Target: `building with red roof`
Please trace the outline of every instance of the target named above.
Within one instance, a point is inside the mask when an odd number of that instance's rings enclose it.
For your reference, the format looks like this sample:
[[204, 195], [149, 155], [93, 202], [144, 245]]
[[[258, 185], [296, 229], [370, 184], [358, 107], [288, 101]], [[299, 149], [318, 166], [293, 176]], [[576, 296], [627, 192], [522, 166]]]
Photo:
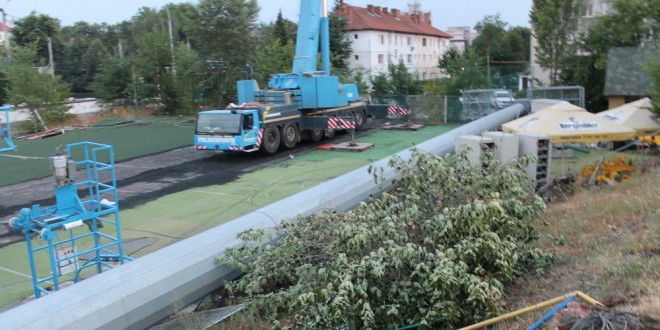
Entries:
[[11, 32], [12, 28], [8, 23], [7, 25], [3, 24], [4, 23], [0, 21], [0, 43], [4, 43], [5, 39], [5, 34], [6, 34], [8, 38]]
[[397, 9], [369, 5], [365, 8], [358, 7], [342, 3], [334, 13], [346, 18], [347, 22], [344, 35], [352, 42], [352, 54], [349, 60], [349, 66], [353, 69], [361, 68], [374, 75], [387, 72], [389, 64], [398, 64], [401, 60], [408, 68], [409, 72], [416, 74], [422, 80], [437, 78], [442, 74], [438, 66], [438, 61], [449, 47], [452, 36], [436, 28], [432, 24], [430, 12], [422, 12], [418, 6], [412, 6], [410, 12], [402, 12]]

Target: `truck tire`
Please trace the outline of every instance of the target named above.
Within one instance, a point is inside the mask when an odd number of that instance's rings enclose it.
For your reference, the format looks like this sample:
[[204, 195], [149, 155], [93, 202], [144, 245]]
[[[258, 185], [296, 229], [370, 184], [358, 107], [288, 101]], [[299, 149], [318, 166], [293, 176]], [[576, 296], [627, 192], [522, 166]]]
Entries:
[[362, 128], [365, 123], [365, 115], [363, 111], [361, 110], [357, 110], [357, 111], [353, 113], [355, 124], [355, 129], [357, 130]]
[[325, 129], [324, 132], [325, 137], [329, 139], [333, 138], [335, 135], [336, 131], [333, 129], [327, 128], [329, 129]]
[[262, 146], [262, 150], [270, 154], [275, 153], [278, 149], [280, 145], [280, 130], [276, 127], [269, 127], [265, 129], [264, 134]]
[[294, 148], [300, 139], [299, 131], [297, 126], [294, 122], [286, 125], [282, 128], [281, 136], [281, 140], [280, 147], [283, 149], [290, 149]]
[[323, 138], [324, 134], [324, 130], [320, 129], [313, 129], [315, 130], [310, 130], [309, 133], [310, 140], [314, 142], [318, 142]]

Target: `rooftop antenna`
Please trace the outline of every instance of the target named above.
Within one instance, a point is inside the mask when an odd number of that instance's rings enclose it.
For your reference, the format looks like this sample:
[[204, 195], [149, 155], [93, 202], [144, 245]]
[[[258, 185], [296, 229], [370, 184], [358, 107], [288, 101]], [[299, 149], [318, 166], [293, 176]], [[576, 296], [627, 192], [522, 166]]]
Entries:
[[408, 5], [408, 9], [409, 13], [413, 14], [417, 14], [421, 13], [421, 5], [419, 1], [417, 0], [415, 0], [411, 2], [409, 0]]

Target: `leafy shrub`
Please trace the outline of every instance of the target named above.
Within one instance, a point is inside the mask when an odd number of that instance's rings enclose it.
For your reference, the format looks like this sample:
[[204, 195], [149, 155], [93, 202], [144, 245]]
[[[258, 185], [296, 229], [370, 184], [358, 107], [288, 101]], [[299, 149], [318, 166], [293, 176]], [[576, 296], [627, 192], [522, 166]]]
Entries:
[[530, 159], [523, 158], [520, 163], [505, 166], [488, 156], [483, 167], [462, 166], [466, 161], [465, 153], [458, 154], [458, 159], [443, 158], [416, 151], [410, 161], [394, 158], [389, 163], [401, 174], [391, 190], [349, 212], [328, 212], [284, 223], [277, 230], [280, 238], [275, 245], [259, 245], [252, 242], [274, 238], [263, 230], [245, 232], [240, 236], [247, 244], [229, 251], [220, 260], [244, 272], [246, 276], [228, 285], [229, 290], [244, 297], [246, 303], [276, 325], [282, 324], [296, 328], [389, 328], [416, 323], [428, 326], [441, 318], [443, 326], [454, 327], [479, 321], [497, 314], [503, 283], [530, 270], [542, 271], [552, 257], [529, 247], [526, 243], [539, 237], [530, 222], [545, 211], [545, 204], [536, 194], [521, 167]]

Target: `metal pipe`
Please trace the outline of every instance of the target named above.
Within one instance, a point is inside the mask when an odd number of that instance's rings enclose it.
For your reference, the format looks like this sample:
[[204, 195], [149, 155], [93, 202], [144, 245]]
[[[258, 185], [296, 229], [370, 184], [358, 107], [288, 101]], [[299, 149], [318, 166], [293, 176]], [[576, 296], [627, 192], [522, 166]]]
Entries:
[[575, 295], [571, 295], [553, 308], [541, 318], [534, 323], [533, 325], [528, 328], [528, 330], [535, 330], [542, 326], [546, 321], [553, 317], [556, 313], [562, 309], [564, 309], [568, 304], [574, 300], [576, 296]]
[[530, 306], [484, 321], [478, 323], [470, 326], [459, 329], [460, 330], [471, 330], [480, 329], [485, 327], [499, 322], [508, 319], [524, 314], [559, 303], [568, 298], [572, 296], [577, 296], [591, 304], [598, 306], [603, 306], [599, 302], [583, 293], [579, 291], [575, 291], [570, 293], [554, 298], [545, 301], [541, 303]]
[[[383, 176], [386, 180], [381, 186], [375, 183], [366, 166], [306, 190], [214, 228], [166, 247], [130, 262], [58, 291], [0, 314], [0, 324], [9, 329], [68, 329], [72, 328], [91, 329], [143, 329], [169, 316], [177, 306], [184, 306], [197, 300], [225, 283], [238, 277], [241, 273], [224, 265], [218, 265], [215, 260], [228, 248], [240, 246], [243, 242], [237, 239], [237, 234], [249, 229], [271, 229], [282, 221], [312, 214], [330, 207], [343, 211], [351, 209], [372, 196], [377, 195], [391, 186], [391, 180], [396, 177], [396, 171], [388, 166], [389, 157], [370, 165], [383, 168]], [[454, 129], [447, 133], [420, 144], [416, 148], [441, 156], [454, 151], [455, 137], [466, 134], [478, 134], [483, 131], [496, 129], [502, 124], [519, 116], [529, 105], [515, 104], [507, 108]], [[412, 157], [412, 150], [406, 150], [395, 155], [407, 160]]]

